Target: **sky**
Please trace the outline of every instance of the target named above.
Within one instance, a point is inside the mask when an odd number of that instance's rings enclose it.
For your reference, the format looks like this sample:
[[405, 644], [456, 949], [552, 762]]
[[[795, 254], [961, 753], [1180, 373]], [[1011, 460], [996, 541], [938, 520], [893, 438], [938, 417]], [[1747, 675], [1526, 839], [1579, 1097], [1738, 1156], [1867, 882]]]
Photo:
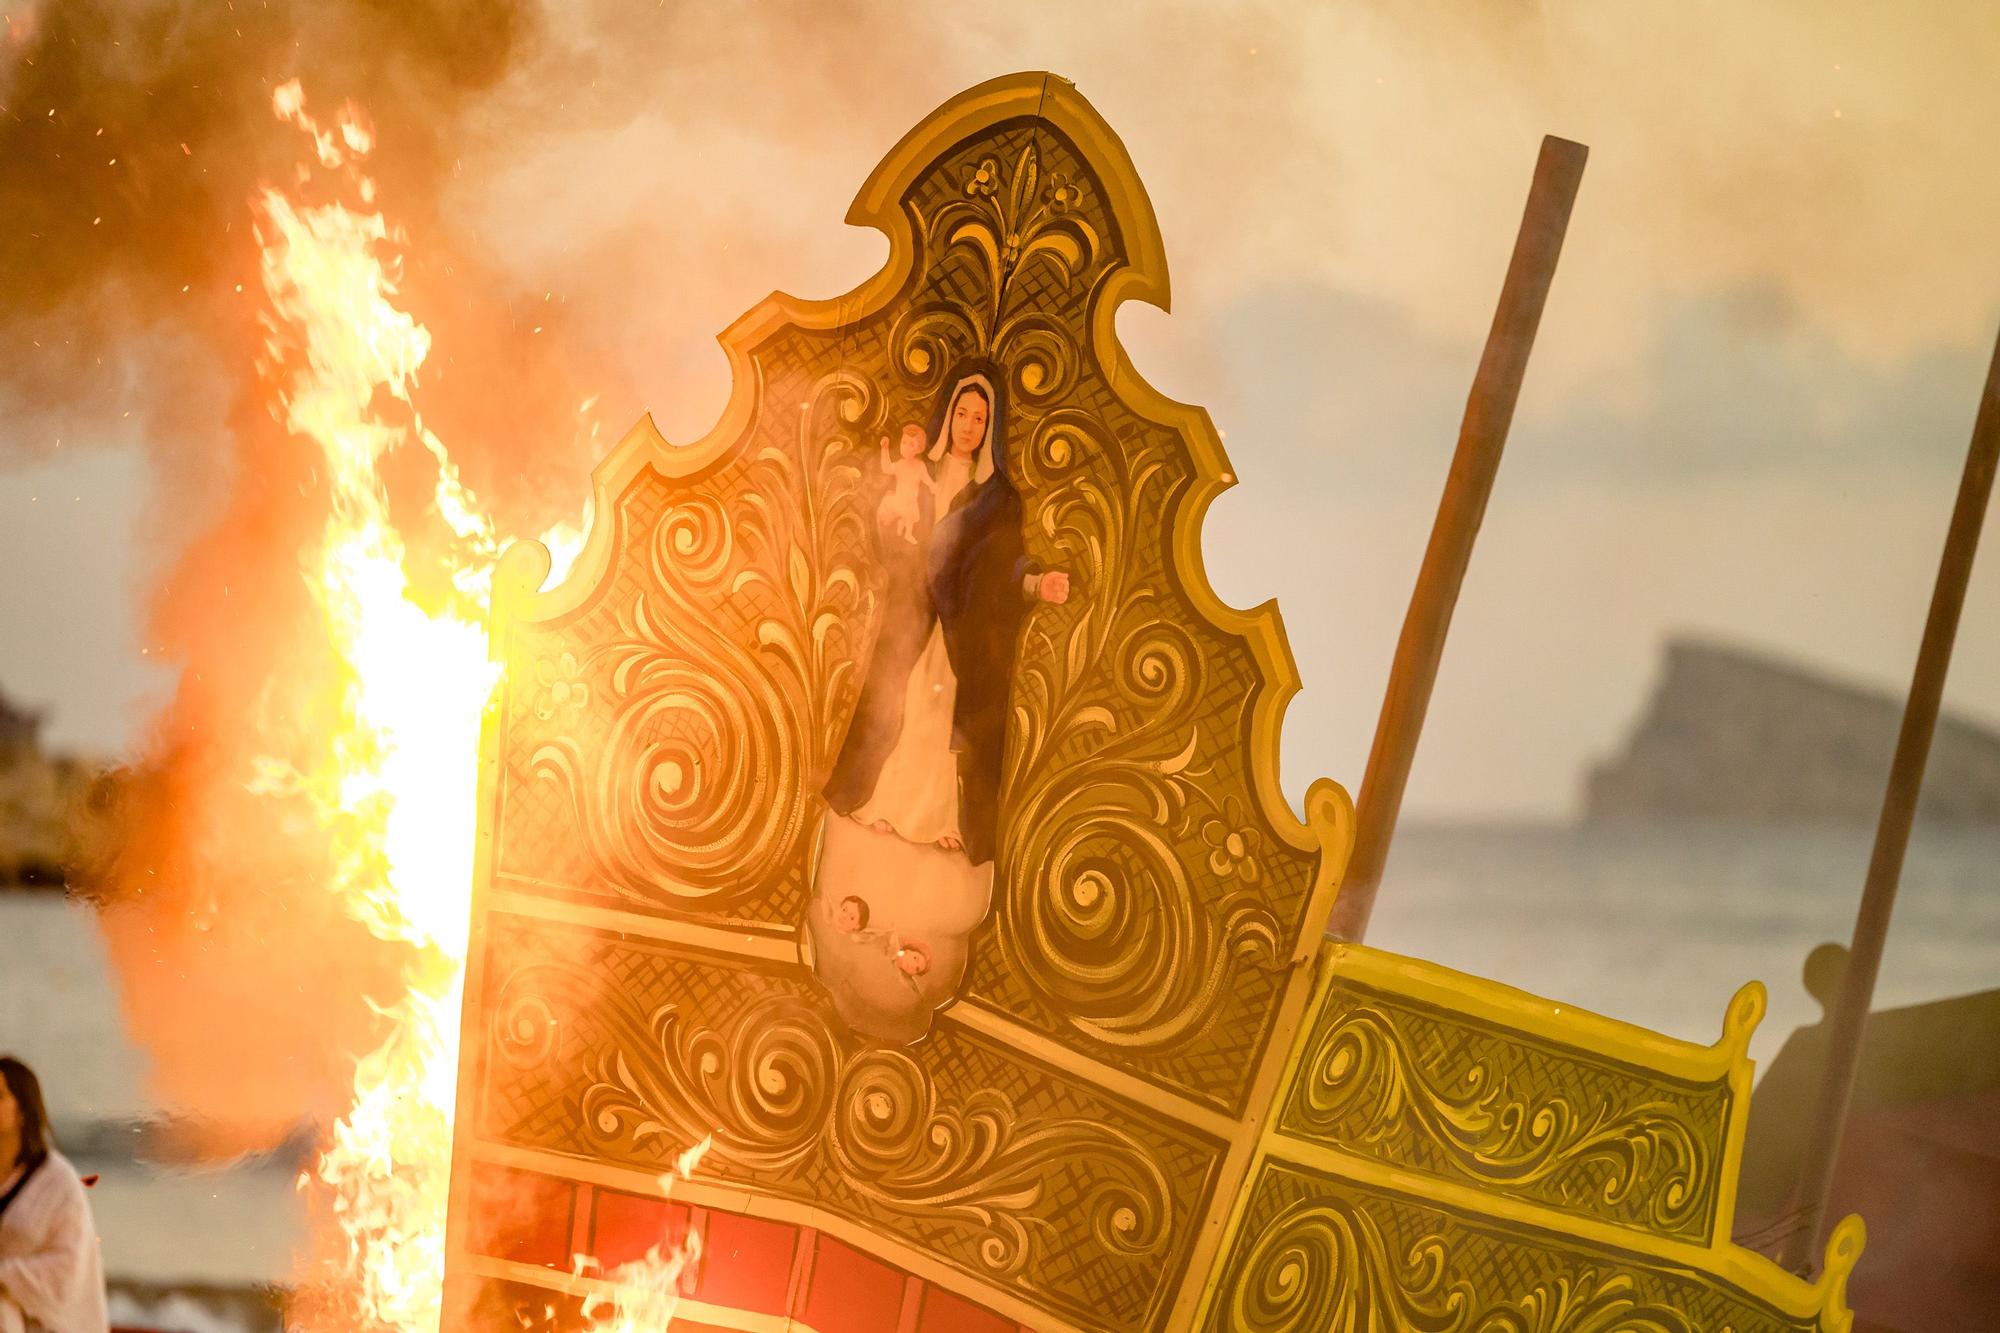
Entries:
[[[1725, 637], [1900, 694], [1907, 679], [2000, 311], [2000, 140], [2000, 9], [1973, 3], [1941, 6], [1515, 3], [1130, 4], [581, 6], [540, 13], [497, 74], [420, 128], [422, 98], [385, 102], [378, 135], [440, 133], [435, 209], [500, 259], [496, 280], [545, 297], [601, 349], [609, 439], [647, 409], [674, 440], [700, 436], [730, 392], [715, 333], [773, 288], [816, 298], [853, 288], [883, 260], [883, 239], [839, 222], [866, 173], [907, 128], [966, 85], [1021, 69], [1068, 76], [1123, 137], [1157, 210], [1173, 276], [1174, 312], [1128, 306], [1118, 326], [1138, 370], [1169, 395], [1210, 409], [1242, 482], [1211, 509], [1204, 541], [1218, 591], [1237, 605], [1278, 599], [1305, 687], [1288, 714], [1282, 771], [1293, 795], [1322, 773], [1358, 789], [1391, 657], [1542, 134], [1588, 143], [1589, 164], [1497, 486], [1461, 600], [1404, 810], [1417, 819], [1553, 819], [1575, 813], [1581, 774], [1636, 721], [1671, 634]], [[146, 602], [229, 463], [199, 443], [227, 430], [219, 351], [182, 348], [171, 316], [146, 314], [141, 336], [57, 405], [0, 417], [0, 688], [49, 711], [52, 742], [101, 754], [134, 746], [173, 679], [148, 642]], [[1987, 551], [1967, 601], [1946, 707], [2000, 720], [2000, 552]], [[557, 507], [581, 503], [588, 457], [549, 470]], [[309, 96], [340, 99], [338, 67], [306, 80]], [[175, 447], [162, 446], [161, 398], [176, 405]], [[7, 117], [31, 115], [0, 81]]]

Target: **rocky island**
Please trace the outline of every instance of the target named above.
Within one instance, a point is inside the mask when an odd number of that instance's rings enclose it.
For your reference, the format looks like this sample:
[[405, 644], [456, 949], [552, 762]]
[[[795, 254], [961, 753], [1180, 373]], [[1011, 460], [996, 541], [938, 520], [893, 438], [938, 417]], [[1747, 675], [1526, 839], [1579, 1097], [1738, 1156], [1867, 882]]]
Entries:
[[[1588, 820], [1690, 817], [1752, 823], [1873, 823], [1879, 810], [1901, 719], [1902, 701], [1754, 651], [1706, 640], [1679, 638], [1668, 642], [1662, 679], [1622, 751], [1594, 767], [1585, 777], [1584, 814]], [[2000, 823], [2000, 731], [1946, 714], [1938, 723], [1918, 807], [1919, 818], [1944, 823]]]
[[72, 756], [49, 753], [40, 740], [41, 716], [12, 702], [0, 691], [0, 891], [16, 888], [61, 888], [71, 833], [70, 816], [100, 767]]

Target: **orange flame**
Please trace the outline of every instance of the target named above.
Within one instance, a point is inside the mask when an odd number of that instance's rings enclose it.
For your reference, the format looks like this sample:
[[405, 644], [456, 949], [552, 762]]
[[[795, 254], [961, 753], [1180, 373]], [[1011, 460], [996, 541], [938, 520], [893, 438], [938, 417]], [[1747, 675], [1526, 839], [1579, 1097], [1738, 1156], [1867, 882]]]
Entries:
[[[474, 833], [477, 754], [482, 712], [498, 679], [480, 622], [500, 541], [412, 400], [418, 373], [431, 347], [428, 332], [398, 305], [392, 250], [400, 239], [372, 204], [375, 188], [360, 169], [373, 138], [350, 107], [329, 128], [309, 115], [297, 80], [275, 89], [272, 110], [311, 137], [319, 166], [338, 173], [363, 207], [337, 202], [305, 206], [268, 187], [257, 201], [263, 289], [270, 308], [263, 370], [289, 431], [320, 449], [332, 500], [321, 542], [304, 571], [340, 666], [336, 732], [307, 765], [261, 758], [256, 789], [305, 797], [333, 839], [335, 891], [345, 910], [380, 939], [411, 947], [404, 995], [384, 1009], [391, 1035], [356, 1068], [353, 1107], [336, 1125], [315, 1174], [342, 1234], [340, 1288], [367, 1322], [410, 1333], [437, 1330], [441, 1305], [444, 1227]], [[437, 464], [432, 502], [454, 540], [443, 565], [457, 602], [440, 610], [419, 604], [407, 572], [412, 553], [391, 517], [380, 465], [391, 450], [414, 441]]]
[[[268, 186], [255, 201], [266, 332], [259, 368], [286, 432], [318, 447], [330, 510], [304, 573], [336, 664], [331, 730], [304, 761], [259, 756], [252, 791], [304, 801], [332, 843], [331, 889], [345, 912], [380, 940], [409, 950], [401, 997], [381, 1007], [389, 1036], [356, 1065], [352, 1102], [311, 1174], [301, 1178], [338, 1230], [320, 1246], [332, 1269], [303, 1275], [333, 1300], [308, 1304], [302, 1324], [432, 1333], [440, 1326], [449, 1166], [475, 831], [479, 732], [501, 670], [489, 659], [483, 622], [501, 539], [418, 409], [414, 389], [431, 347], [430, 333], [397, 303], [400, 235], [376, 205], [376, 185], [363, 170], [374, 136], [351, 105], [326, 124], [309, 113], [296, 79], [273, 90], [272, 111], [310, 139], [313, 160], [347, 199], [309, 205]], [[586, 1313], [604, 1333], [663, 1328], [678, 1300], [678, 1277], [700, 1252], [692, 1236], [686, 1250], [660, 1248], [598, 1280]], [[420, 446], [436, 468], [427, 503], [444, 535], [434, 552], [397, 527], [382, 466], [394, 450]], [[559, 578], [581, 549], [589, 509], [578, 524], [560, 523], [542, 535]], [[681, 1155], [680, 1175], [691, 1173], [707, 1142]], [[299, 190], [317, 184], [311, 164], [300, 165]], [[413, 568], [442, 578], [412, 580]]]
[[[690, 1230], [682, 1246], [673, 1247], [664, 1239], [639, 1259], [608, 1271], [583, 1302], [580, 1310], [592, 1333], [659, 1333], [669, 1327], [680, 1305], [682, 1276], [699, 1261], [702, 1252], [699, 1234]], [[712, 1145], [712, 1134], [678, 1156], [675, 1167], [679, 1178], [687, 1178]], [[669, 1174], [658, 1178], [663, 1189], [670, 1191], [677, 1175]], [[579, 1259], [579, 1274], [586, 1263]]]
[[618, 1267], [605, 1276], [610, 1289], [594, 1291], [582, 1303], [581, 1312], [593, 1333], [661, 1333], [669, 1327], [680, 1305], [680, 1281], [685, 1270], [700, 1259], [699, 1236], [690, 1233], [684, 1246], [675, 1249], [657, 1244], [642, 1258]]

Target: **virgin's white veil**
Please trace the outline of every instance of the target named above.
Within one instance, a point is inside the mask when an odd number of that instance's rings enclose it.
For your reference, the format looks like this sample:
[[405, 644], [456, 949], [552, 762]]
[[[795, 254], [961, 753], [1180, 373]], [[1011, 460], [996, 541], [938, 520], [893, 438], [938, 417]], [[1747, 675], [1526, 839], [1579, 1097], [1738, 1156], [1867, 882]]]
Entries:
[[932, 462], [940, 461], [949, 450], [953, 415], [959, 397], [967, 386], [976, 384], [984, 389], [988, 411], [985, 436], [978, 448], [972, 478], [975, 483], [985, 482], [992, 474], [993, 468], [991, 443], [997, 425], [996, 394], [990, 379], [983, 374], [972, 374], [962, 378], [954, 384], [946, 401], [946, 407], [938, 434], [928, 455]]

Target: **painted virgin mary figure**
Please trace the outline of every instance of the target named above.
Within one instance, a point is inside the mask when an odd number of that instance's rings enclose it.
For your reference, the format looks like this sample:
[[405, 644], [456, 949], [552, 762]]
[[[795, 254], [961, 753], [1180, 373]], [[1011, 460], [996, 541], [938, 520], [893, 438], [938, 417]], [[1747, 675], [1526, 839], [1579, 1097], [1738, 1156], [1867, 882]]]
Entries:
[[829, 807], [808, 921], [815, 969], [851, 1028], [883, 1040], [910, 1041], [927, 1031], [933, 1010], [951, 998], [964, 971], [967, 940], [990, 906], [1012, 670], [1022, 623], [1034, 602], [1067, 600], [1068, 575], [1041, 568], [1025, 555], [1022, 502], [1007, 473], [1003, 377], [992, 364], [973, 362], [951, 374], [928, 431], [931, 485], [921, 490], [915, 526], [882, 523], [877, 535], [883, 574], [882, 619], [849, 730], [824, 791]]

